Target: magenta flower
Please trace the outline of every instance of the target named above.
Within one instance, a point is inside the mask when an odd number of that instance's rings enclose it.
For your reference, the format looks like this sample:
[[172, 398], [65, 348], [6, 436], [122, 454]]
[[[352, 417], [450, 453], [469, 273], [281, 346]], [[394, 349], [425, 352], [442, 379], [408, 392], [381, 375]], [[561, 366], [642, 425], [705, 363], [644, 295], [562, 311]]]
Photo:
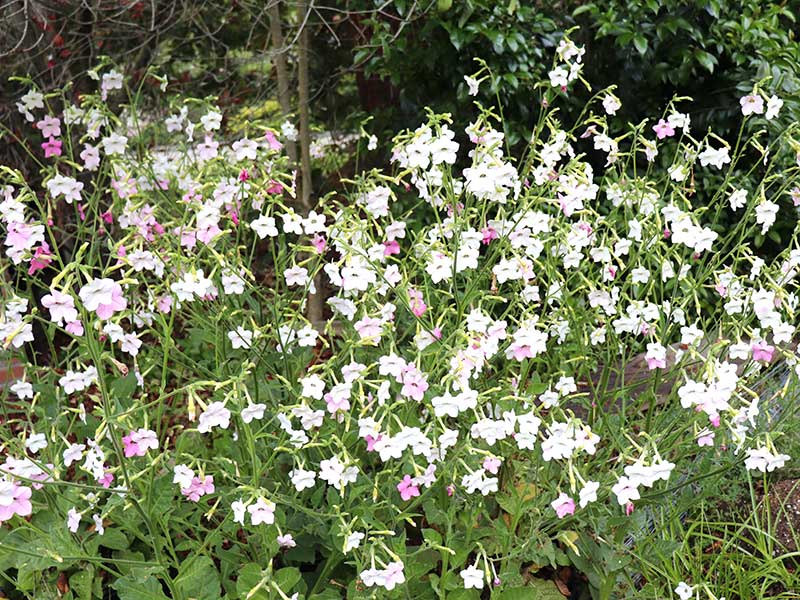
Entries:
[[407, 501], [414, 497], [420, 496], [420, 491], [418, 486], [413, 483], [412, 479], [409, 475], [405, 475], [402, 481], [396, 485], [402, 500]]
[[30, 488], [21, 486], [15, 482], [5, 480], [0, 482], [0, 523], [11, 519], [15, 514], [23, 517], [31, 514], [32, 510], [30, 499], [32, 492]]
[[675, 131], [674, 127], [669, 124], [666, 120], [662, 119], [654, 126], [653, 125], [653, 130], [656, 134], [658, 139], [663, 139], [666, 137], [670, 137], [674, 135]]
[[575, 510], [575, 501], [566, 494], [562, 492], [557, 499], [552, 502], [551, 506], [555, 511], [559, 519], [560, 518], [564, 518], [565, 516], [574, 514]]
[[751, 348], [753, 356], [753, 360], [758, 361], [763, 361], [769, 363], [772, 359], [775, 348], [764, 341], [760, 341], [752, 344]]
[[37, 271], [46, 268], [52, 261], [53, 256], [50, 252], [49, 246], [46, 242], [42, 242], [40, 246], [35, 249], [33, 257], [32, 256], [27, 274], [32, 275]]
[[97, 482], [107, 489], [110, 487], [114, 479], [113, 473], [106, 471], [103, 476], [98, 479]]
[[495, 229], [490, 227], [484, 227], [481, 232], [483, 236], [482, 241], [483, 244], [488, 245], [492, 241], [499, 238], [499, 235]]
[[43, 148], [45, 155], [45, 159], [53, 156], [61, 156], [62, 152], [62, 142], [52, 137], [50, 137], [47, 142], [42, 143], [41, 146]]

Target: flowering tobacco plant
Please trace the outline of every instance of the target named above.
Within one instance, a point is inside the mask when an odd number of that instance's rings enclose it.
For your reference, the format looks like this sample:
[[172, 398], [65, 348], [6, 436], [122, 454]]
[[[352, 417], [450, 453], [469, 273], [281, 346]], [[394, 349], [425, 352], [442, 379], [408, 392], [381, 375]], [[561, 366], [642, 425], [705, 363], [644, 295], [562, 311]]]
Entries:
[[[19, 590], [31, 594], [65, 577], [73, 597], [101, 597], [104, 585], [126, 598], [477, 597], [481, 594], [528, 593], [531, 566], [581, 565], [609, 551], [624, 565], [623, 537], [641, 527], [647, 509], [667, 503], [702, 470], [707, 491], [731, 473], [772, 472], [792, 459], [781, 451], [781, 424], [752, 390], [772, 362], [785, 361], [794, 369], [785, 386], [796, 386], [797, 237], [771, 261], [755, 255], [750, 243], [799, 197], [794, 127], [728, 140], [693, 133], [682, 99], [652, 122], [613, 132], [605, 117], [620, 108], [611, 90], [592, 96], [579, 122], [567, 128], [553, 107], [580, 77], [584, 52], [565, 38], [549, 80], [541, 84], [543, 110], [522, 156], [512, 157], [492, 110], [481, 107], [462, 138], [441, 114], [394, 139], [391, 173], [369, 172], [348, 183], [350, 198], [325, 197], [306, 215], [293, 202], [293, 176], [276, 130], [225, 140], [219, 109], [192, 101], [165, 118], [142, 122], [134, 91], [120, 113], [107, 104], [127, 91], [116, 71], [99, 76], [100, 92], [56, 112], [59, 97], [29, 91], [20, 104], [43, 135], [43, 147], [30, 149], [42, 165], [43, 184], [35, 187], [4, 167], [1, 210], [7, 263], [0, 328], [7, 361], [19, 361], [25, 375], [3, 389], [0, 564]], [[619, 572], [598, 566], [586, 575], [595, 594], [636, 595]], [[776, 118], [780, 105], [758, 89], [743, 105], [743, 120]], [[304, 317], [307, 299], [317, 293], [326, 298], [326, 320], [312, 324]], [[696, 171], [718, 172], [721, 184], [711, 191], [693, 187]], [[725, 232], [714, 226], [721, 211], [734, 211], [739, 219]], [[740, 189], [742, 171], [762, 174], [757, 189]], [[493, 76], [482, 68], [474, 82]]]

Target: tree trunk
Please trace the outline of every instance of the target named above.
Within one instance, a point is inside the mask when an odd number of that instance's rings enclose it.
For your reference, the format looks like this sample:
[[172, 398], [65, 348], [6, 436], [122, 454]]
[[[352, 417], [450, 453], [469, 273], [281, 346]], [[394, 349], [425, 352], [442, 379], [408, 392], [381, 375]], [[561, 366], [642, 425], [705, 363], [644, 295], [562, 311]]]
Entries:
[[[298, 64], [298, 89], [300, 132], [300, 145], [302, 181], [300, 199], [303, 210], [306, 214], [314, 207], [311, 200], [312, 192], [312, 177], [310, 159], [309, 82], [308, 76], [309, 64], [309, 38], [308, 27], [310, 6], [308, 0], [299, 0], [298, 5], [298, 15], [301, 29], [299, 35]], [[307, 306], [307, 317], [313, 326], [320, 329], [324, 326], [323, 319], [323, 293], [321, 287], [322, 279], [318, 274], [314, 279], [316, 293], [309, 296]]]
[[[272, 0], [269, 7], [270, 29], [273, 51], [271, 57], [274, 62], [277, 74], [277, 88], [278, 100], [284, 117], [288, 117], [291, 112], [291, 102], [290, 85], [284, 40], [280, 16], [280, 0]], [[294, 164], [297, 160], [297, 152], [295, 143], [287, 140], [286, 145], [287, 153]]]

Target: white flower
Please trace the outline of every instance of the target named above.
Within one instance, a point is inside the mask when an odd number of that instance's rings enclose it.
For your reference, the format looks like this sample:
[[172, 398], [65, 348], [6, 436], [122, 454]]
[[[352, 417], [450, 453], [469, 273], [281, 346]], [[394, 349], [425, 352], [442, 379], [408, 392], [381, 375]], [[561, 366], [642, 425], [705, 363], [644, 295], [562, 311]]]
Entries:
[[241, 326], [237, 326], [236, 330], [228, 332], [227, 335], [231, 343], [233, 349], [237, 349], [244, 348], [248, 349], [252, 346], [252, 342], [258, 333], [247, 329]]
[[317, 400], [321, 400], [323, 396], [325, 387], [325, 383], [318, 375], [312, 374], [300, 380], [302, 387], [301, 397], [312, 398]]
[[295, 265], [284, 271], [284, 276], [286, 279], [287, 286], [304, 286], [308, 281], [308, 272], [306, 268]]
[[232, 148], [237, 160], [241, 161], [246, 159], [255, 160], [257, 156], [257, 146], [256, 142], [247, 138], [244, 138], [233, 143]]
[[214, 130], [218, 130], [221, 125], [222, 114], [216, 110], [212, 110], [200, 118], [200, 121], [204, 127], [205, 131], [210, 132]]
[[295, 469], [289, 472], [289, 474], [291, 480], [297, 491], [302, 491], [305, 489], [311, 488], [315, 486], [316, 473], [313, 471], [301, 469]]
[[25, 446], [32, 454], [36, 454], [40, 450], [48, 446], [47, 441], [45, 434], [41, 433], [34, 433], [25, 441]]
[[234, 501], [231, 505], [231, 509], [233, 513], [233, 522], [244, 525], [245, 516], [247, 511], [247, 507], [241, 499]]
[[68, 511], [67, 518], [67, 524], [68, 530], [72, 533], [76, 533], [79, 527], [80, 521], [80, 512], [79, 514], [74, 506]]
[[762, 226], [761, 233], [764, 234], [770, 229], [775, 222], [779, 207], [778, 205], [768, 200], [762, 200], [756, 207], [756, 222]]
[[343, 549], [343, 553], [347, 553], [351, 550], [359, 547], [361, 542], [365, 538], [365, 534], [361, 532], [352, 532], [347, 538]]
[[484, 573], [474, 565], [471, 565], [465, 569], [460, 571], [460, 575], [463, 580], [465, 589], [475, 588], [476, 589], [483, 589], [484, 585]]
[[686, 582], [681, 581], [674, 590], [681, 600], [688, 600], [692, 597], [694, 586], [689, 586]]
[[187, 489], [192, 485], [192, 481], [195, 476], [194, 471], [187, 466], [180, 463], [173, 468], [173, 483], [177, 483], [181, 489]]
[[765, 118], [768, 120], [770, 120], [778, 116], [780, 110], [784, 104], [782, 100], [773, 94], [769, 99], [767, 103]]
[[638, 485], [626, 476], [621, 476], [616, 484], [612, 487], [612, 491], [617, 497], [618, 503], [623, 506], [634, 500], [638, 500], [640, 496], [638, 489]]
[[201, 433], [208, 433], [214, 427], [220, 427], [226, 430], [230, 423], [231, 412], [226, 408], [222, 402], [212, 402], [199, 418], [198, 431]]
[[753, 114], [762, 114], [764, 111], [764, 102], [762, 96], [755, 94], [750, 94], [740, 98], [740, 103], [743, 115], [746, 116]]
[[84, 188], [84, 184], [72, 178], [59, 174], [49, 180], [46, 184], [49, 193], [54, 199], [63, 196], [68, 205], [74, 201], [81, 202], [81, 192]]
[[723, 147], [719, 149], [714, 149], [709, 146], [707, 146], [705, 150], [698, 155], [701, 165], [705, 167], [710, 164], [721, 170], [724, 164], [727, 164], [731, 162], [728, 149], [729, 148]]
[[275, 218], [264, 215], [260, 215], [257, 219], [251, 222], [250, 226], [256, 233], [260, 239], [264, 239], [266, 237], [273, 237], [278, 236], [279, 232], [276, 226]]
[[84, 444], [76, 444], [70, 444], [67, 449], [64, 450], [62, 454], [65, 466], [68, 467], [74, 462], [76, 462], [80, 460], [86, 447]]
[[593, 481], [587, 481], [582, 489], [580, 490], [579, 495], [580, 499], [579, 504], [582, 509], [588, 504], [597, 500], [597, 492], [600, 486], [599, 482]]
[[100, 141], [106, 154], [108, 155], [123, 154], [127, 145], [128, 139], [127, 137], [116, 133], [112, 133]]
[[275, 520], [274, 512], [276, 507], [275, 503], [260, 497], [255, 503], [247, 507], [247, 511], [251, 514], [251, 522], [254, 526], [263, 523], [269, 525], [273, 524]]
[[319, 477], [338, 490], [342, 490], [348, 483], [356, 482], [358, 470], [355, 466], [345, 467], [336, 455], [330, 459], [327, 459], [320, 462], [320, 468]]
[[248, 404], [248, 406], [241, 411], [240, 415], [244, 423], [248, 424], [254, 420], [259, 420], [263, 418], [266, 409], [266, 405], [261, 403], [255, 404]]
[[17, 395], [18, 399], [33, 399], [33, 388], [31, 383], [25, 381], [19, 380], [10, 386], [10, 391]]
[[469, 95], [474, 96], [478, 94], [480, 82], [476, 79], [472, 77], [464, 75], [464, 79], [469, 89]]
[[730, 195], [729, 200], [730, 205], [732, 210], [736, 211], [746, 205], [747, 199], [747, 191], [742, 189], [737, 189]]
[[618, 98], [608, 93], [603, 99], [602, 103], [605, 111], [609, 115], [615, 115], [617, 111], [622, 105]]

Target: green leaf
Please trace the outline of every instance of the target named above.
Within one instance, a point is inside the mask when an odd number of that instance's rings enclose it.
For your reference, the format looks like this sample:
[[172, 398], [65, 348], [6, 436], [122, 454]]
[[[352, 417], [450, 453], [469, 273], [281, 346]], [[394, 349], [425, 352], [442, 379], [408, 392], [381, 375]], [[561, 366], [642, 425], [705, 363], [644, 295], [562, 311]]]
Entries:
[[132, 576], [128, 576], [118, 579], [112, 584], [112, 588], [116, 590], [120, 600], [168, 600], [167, 596], [163, 593], [160, 583], [152, 576], [148, 576], [144, 580], [140, 580]]
[[264, 578], [261, 567], [255, 563], [248, 563], [239, 570], [236, 585], [236, 590], [241, 600], [269, 600], [269, 592], [262, 582]]
[[92, 590], [94, 577], [93, 568], [91, 565], [87, 565], [83, 570], [73, 574], [69, 579], [69, 585], [75, 597], [78, 598], [87, 600], [92, 598], [93, 594]]
[[292, 567], [285, 567], [275, 572], [274, 579], [279, 588], [288, 595], [292, 588], [297, 584], [301, 577], [299, 569]]
[[715, 65], [717, 64], [717, 60], [714, 56], [707, 52], [699, 49], [696, 49], [693, 54], [695, 59], [707, 70], [711, 73], [713, 73]]
[[113, 381], [111, 385], [111, 395], [114, 400], [121, 401], [128, 400], [133, 394], [136, 388], [137, 384], [135, 373], [132, 370], [127, 376], [119, 378]]
[[537, 600], [564, 600], [564, 597], [552, 581], [534, 578], [526, 586], [507, 589], [500, 592], [497, 596], [498, 600], [527, 600], [533, 598]]
[[636, 49], [640, 55], [644, 55], [647, 51], [648, 45], [648, 40], [644, 36], [640, 34], [636, 34], [633, 38], [633, 43]]
[[178, 591], [188, 598], [199, 600], [218, 600], [221, 594], [219, 576], [213, 561], [208, 556], [196, 556], [189, 559], [182, 564], [178, 576], [174, 579], [174, 584]]
[[453, 3], [452, 0], [437, 0], [437, 10], [440, 12], [445, 12], [451, 8]]

